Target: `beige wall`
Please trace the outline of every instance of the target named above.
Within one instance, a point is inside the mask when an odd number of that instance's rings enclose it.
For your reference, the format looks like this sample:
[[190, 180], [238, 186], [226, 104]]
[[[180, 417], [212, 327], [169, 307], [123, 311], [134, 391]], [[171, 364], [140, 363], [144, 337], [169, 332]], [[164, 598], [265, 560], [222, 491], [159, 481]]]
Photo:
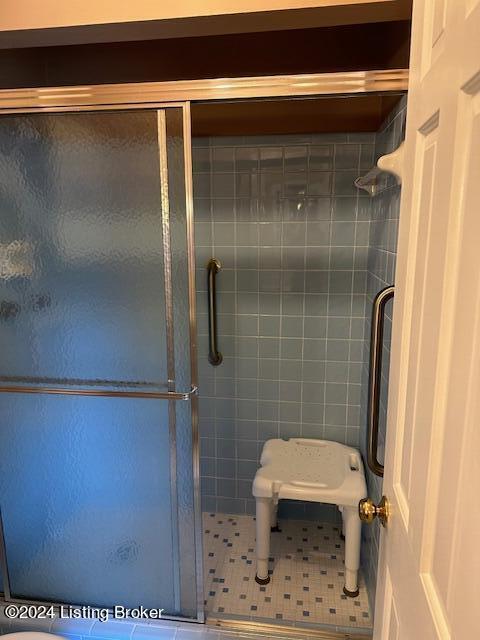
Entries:
[[[294, 9], [304, 9], [353, 6], [365, 4], [365, 0], [208, 0], [133, 0], [0, 0], [0, 31], [5, 31], [87, 25], [125, 23], [148, 21], [167, 20], [205, 16], [260, 12]], [[397, 0], [370, 0], [368, 5], [393, 5], [404, 4]]]

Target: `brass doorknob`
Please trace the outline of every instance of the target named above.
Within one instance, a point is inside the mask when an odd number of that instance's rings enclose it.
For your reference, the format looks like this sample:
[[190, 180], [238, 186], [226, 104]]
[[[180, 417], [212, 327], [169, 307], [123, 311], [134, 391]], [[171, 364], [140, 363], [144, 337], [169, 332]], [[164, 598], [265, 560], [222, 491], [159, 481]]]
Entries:
[[370, 524], [377, 516], [382, 524], [385, 528], [390, 514], [390, 506], [387, 497], [383, 496], [378, 506], [369, 498], [360, 499], [358, 510], [359, 508], [359, 516], [362, 521]]

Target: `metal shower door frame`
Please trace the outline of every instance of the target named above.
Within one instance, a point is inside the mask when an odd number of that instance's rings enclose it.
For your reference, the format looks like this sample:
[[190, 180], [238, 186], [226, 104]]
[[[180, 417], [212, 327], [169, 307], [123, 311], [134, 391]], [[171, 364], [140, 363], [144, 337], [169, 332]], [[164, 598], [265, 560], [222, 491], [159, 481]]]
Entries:
[[[193, 200], [190, 102], [171, 102], [145, 106], [145, 110], [157, 111], [157, 134], [160, 172], [160, 196], [163, 238], [164, 275], [167, 361], [167, 391], [110, 390], [63, 386], [66, 382], [52, 380], [52, 386], [7, 384], [0, 386], [0, 393], [56, 395], [147, 399], [168, 401], [170, 452], [171, 501], [173, 527], [172, 532], [175, 572], [174, 597], [177, 610], [181, 610], [180, 601], [181, 564], [179, 548], [176, 459], [176, 401], [190, 401], [191, 412], [192, 461], [196, 595], [196, 621], [205, 622], [203, 584], [202, 531], [201, 516], [199, 454], [198, 415], [198, 373], [197, 368], [195, 270], [193, 208]], [[186, 220], [186, 243], [189, 313], [190, 389], [177, 391], [175, 380], [174, 323], [171, 252], [170, 213], [168, 168], [166, 109], [182, 109], [183, 156], [185, 183], [184, 187]], [[3, 575], [4, 601], [21, 604], [38, 603], [59, 606], [65, 603], [37, 601], [27, 598], [13, 598], [11, 593], [3, 523], [0, 509], [0, 565]], [[115, 112], [129, 110], [128, 105], [113, 107], [97, 105], [75, 110], [79, 112], [108, 111]], [[192, 621], [192, 618], [180, 616], [165, 616], [165, 619]], [[60, 113], [71, 110], [59, 108], [54, 111]]]
[[[189, 298], [190, 308], [190, 356], [192, 389], [184, 393], [182, 399], [190, 398], [192, 413], [193, 469], [195, 510], [195, 544], [197, 587], [197, 622], [204, 622], [202, 538], [200, 494], [198, 418], [196, 331], [196, 312], [193, 219], [193, 202], [190, 101], [205, 101], [307, 97], [322, 96], [349, 96], [382, 93], [402, 93], [408, 90], [409, 69], [398, 69], [354, 71], [253, 77], [243, 77], [98, 85], [5, 89], [0, 90], [0, 115], [34, 113], [62, 113], [143, 109], [164, 109], [170, 107], [181, 107], [183, 112], [184, 153], [187, 224]], [[264, 623], [248, 624], [257, 633], [267, 633], [267, 628]], [[0, 530], [0, 564], [5, 568], [1, 544], [4, 539]], [[234, 621], [234, 631], [242, 631], [242, 622]]]

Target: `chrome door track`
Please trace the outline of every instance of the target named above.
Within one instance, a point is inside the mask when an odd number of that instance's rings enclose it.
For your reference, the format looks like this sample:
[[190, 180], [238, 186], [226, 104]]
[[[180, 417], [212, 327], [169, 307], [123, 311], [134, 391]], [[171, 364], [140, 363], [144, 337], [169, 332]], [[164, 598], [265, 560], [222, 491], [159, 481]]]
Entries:
[[318, 629], [305, 627], [298, 627], [283, 625], [271, 624], [247, 620], [233, 619], [213, 618], [207, 617], [206, 624], [207, 627], [218, 629], [224, 634], [240, 635], [246, 638], [270, 637], [280, 640], [307, 640], [311, 639], [320, 640], [372, 640], [372, 635], [370, 630], [363, 633], [354, 630], [347, 632], [332, 631], [319, 627]]

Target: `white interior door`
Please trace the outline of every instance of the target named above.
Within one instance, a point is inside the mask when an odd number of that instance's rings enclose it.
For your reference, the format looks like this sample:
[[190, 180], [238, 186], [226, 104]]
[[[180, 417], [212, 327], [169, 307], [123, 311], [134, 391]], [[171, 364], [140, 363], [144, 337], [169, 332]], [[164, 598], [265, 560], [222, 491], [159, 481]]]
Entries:
[[480, 0], [414, 0], [411, 71], [406, 136], [406, 172], [403, 183], [392, 352], [384, 491], [391, 504], [391, 517], [381, 540], [379, 582], [376, 606], [375, 639], [417, 640], [477, 637], [480, 633], [479, 601], [480, 591], [480, 503], [478, 496], [480, 484]]

